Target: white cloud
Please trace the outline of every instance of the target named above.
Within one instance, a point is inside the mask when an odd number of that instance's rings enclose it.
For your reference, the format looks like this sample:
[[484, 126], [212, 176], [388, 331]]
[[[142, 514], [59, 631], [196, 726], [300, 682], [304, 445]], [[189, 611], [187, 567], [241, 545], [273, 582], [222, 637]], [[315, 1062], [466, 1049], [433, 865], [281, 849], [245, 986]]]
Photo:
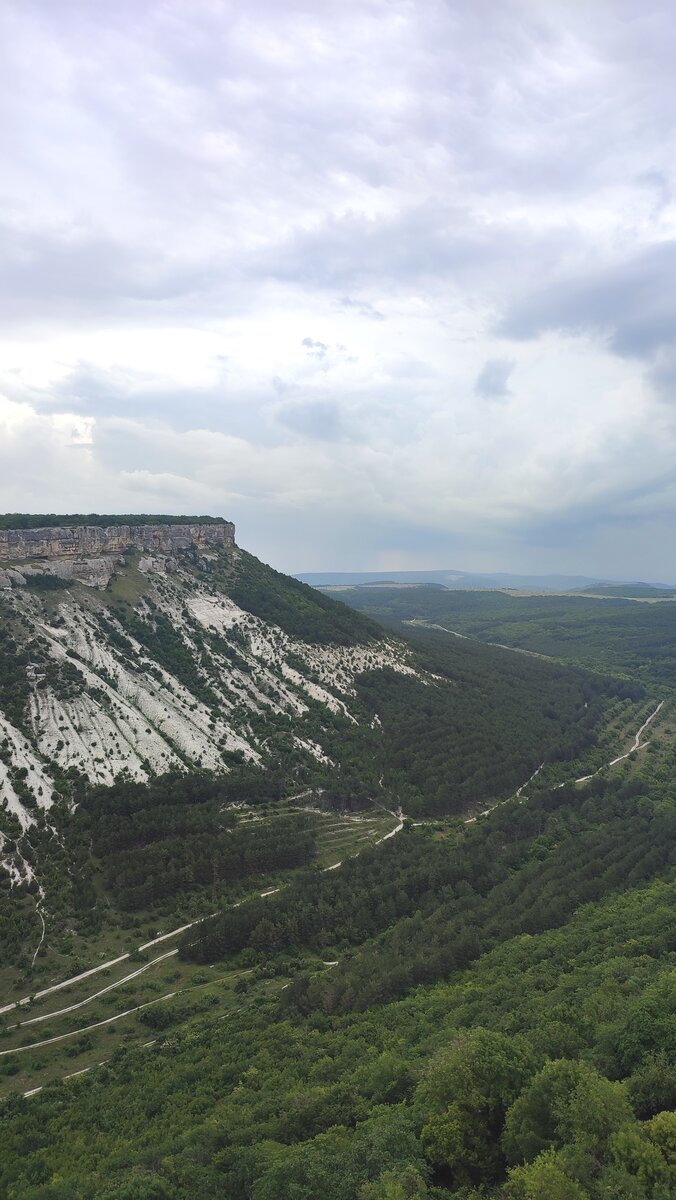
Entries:
[[207, 0], [92, 5], [84, 0], [10, 0], [0, 17], [0, 86], [9, 119], [3, 124], [0, 335], [0, 506], [9, 509], [210, 509], [238, 519], [248, 545], [287, 569], [365, 564], [382, 555], [439, 565], [574, 568], [632, 573], [632, 562], [661, 576], [665, 524], [673, 520], [674, 419], [673, 244], [676, 221], [671, 43], [676, 17], [667, 2], [584, 5], [516, 0], [412, 6], [403, 0], [234, 4]]

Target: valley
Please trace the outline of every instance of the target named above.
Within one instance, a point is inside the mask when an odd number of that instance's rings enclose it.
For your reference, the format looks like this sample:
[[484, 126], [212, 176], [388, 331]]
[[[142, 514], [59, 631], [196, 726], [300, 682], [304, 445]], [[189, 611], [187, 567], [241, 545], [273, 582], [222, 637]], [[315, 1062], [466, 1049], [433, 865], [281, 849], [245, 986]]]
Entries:
[[[674, 952], [676, 713], [668, 666], [672, 652], [671, 607], [600, 598], [522, 597], [424, 588], [346, 588], [338, 601], [271, 570], [236, 545], [230, 523], [188, 517], [180, 527], [131, 516], [121, 527], [48, 525], [35, 541], [24, 526], [0, 594], [0, 836], [3, 840], [0, 897], [0, 1193], [10, 1200], [61, 1200], [65, 1197], [148, 1200], [230, 1196], [237, 1200], [433, 1197], [592, 1200], [609, 1195], [665, 1200], [671, 1187], [659, 1123], [676, 1096], [669, 1038]], [[607, 1133], [594, 1132], [594, 1171], [584, 1165], [588, 1133], [580, 1121], [524, 1150], [516, 1124], [519, 1112], [555, 1072], [617, 1116]], [[635, 1158], [622, 1139], [652, 1160], [654, 1184], [640, 1192]]]

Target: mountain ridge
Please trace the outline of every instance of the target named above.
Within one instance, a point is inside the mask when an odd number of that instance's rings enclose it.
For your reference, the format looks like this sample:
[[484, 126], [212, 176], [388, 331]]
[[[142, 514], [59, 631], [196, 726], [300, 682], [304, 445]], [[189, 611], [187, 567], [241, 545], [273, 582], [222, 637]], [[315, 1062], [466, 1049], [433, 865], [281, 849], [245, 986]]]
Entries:
[[[558, 591], [570, 591], [597, 586], [615, 586], [632, 582], [611, 580], [598, 576], [551, 574], [539, 574], [529, 575], [506, 572], [479, 573], [448, 569], [433, 569], [416, 571], [306, 572], [295, 573], [295, 577], [312, 586], [320, 588], [384, 584], [389, 582], [401, 584], [430, 583], [440, 585], [452, 590], [499, 589]], [[655, 582], [648, 585], [657, 589], [669, 589], [674, 585]]]

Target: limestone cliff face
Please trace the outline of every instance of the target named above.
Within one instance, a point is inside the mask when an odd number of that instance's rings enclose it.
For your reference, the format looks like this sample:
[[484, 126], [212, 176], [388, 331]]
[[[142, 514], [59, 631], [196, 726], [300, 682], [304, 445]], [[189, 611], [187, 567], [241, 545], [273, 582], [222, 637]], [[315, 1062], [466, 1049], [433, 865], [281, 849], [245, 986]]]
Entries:
[[0, 530], [0, 562], [22, 561], [40, 559], [50, 560], [117, 556], [132, 546], [169, 555], [194, 545], [203, 549], [234, 546], [235, 528], [231, 521], [217, 524], [178, 524], [142, 525], [49, 527], [32, 529]]

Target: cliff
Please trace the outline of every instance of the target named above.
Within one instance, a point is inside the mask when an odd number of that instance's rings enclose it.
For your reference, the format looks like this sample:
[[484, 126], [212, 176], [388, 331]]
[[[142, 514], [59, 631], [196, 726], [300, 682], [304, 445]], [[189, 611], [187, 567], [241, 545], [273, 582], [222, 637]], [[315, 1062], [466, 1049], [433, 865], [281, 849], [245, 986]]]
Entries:
[[231, 521], [218, 524], [161, 524], [94, 526], [71, 526], [0, 530], [0, 562], [14, 562], [39, 559], [53, 560], [117, 556], [132, 546], [148, 551], [169, 554], [195, 546], [201, 548], [234, 546], [235, 528]]

